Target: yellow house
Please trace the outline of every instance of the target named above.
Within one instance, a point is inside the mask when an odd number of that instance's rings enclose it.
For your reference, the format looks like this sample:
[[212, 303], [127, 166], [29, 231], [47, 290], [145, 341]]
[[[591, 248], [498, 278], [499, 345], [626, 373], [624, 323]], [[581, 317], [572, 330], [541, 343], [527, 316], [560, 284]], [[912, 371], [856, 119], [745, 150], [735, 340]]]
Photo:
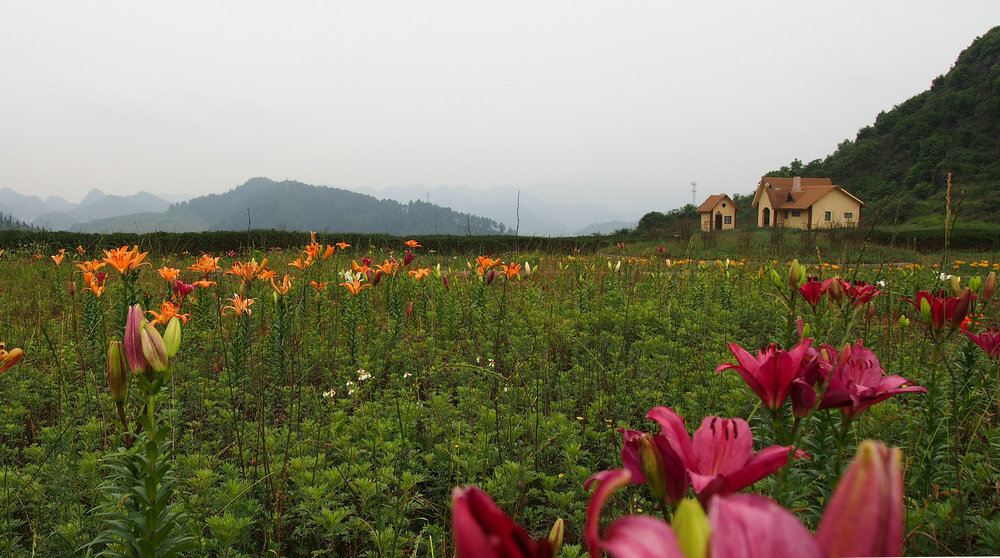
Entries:
[[701, 217], [701, 230], [706, 232], [716, 230], [731, 230], [735, 228], [735, 214], [738, 208], [728, 195], [723, 194], [719, 195], [711, 195], [696, 209]]
[[831, 178], [807, 178], [799, 177], [789, 178], [764, 176], [761, 180], [756, 191], [752, 204], [757, 210], [758, 227], [783, 227], [805, 229], [814, 229], [840, 227], [857, 227], [860, 223], [860, 214], [863, 202], [839, 186], [833, 184]]

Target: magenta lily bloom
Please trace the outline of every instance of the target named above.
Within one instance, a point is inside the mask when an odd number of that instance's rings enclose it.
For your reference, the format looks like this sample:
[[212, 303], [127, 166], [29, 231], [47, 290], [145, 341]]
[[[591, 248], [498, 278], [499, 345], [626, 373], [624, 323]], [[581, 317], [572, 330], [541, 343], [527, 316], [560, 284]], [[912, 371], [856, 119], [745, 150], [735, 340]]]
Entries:
[[455, 488], [452, 493], [452, 525], [456, 554], [460, 558], [548, 558], [552, 556], [551, 548], [547, 539], [534, 540], [499, 508], [485, 492], [474, 486], [463, 488]]
[[810, 352], [812, 339], [805, 338], [788, 351], [778, 348], [772, 343], [768, 349], [759, 352], [756, 358], [736, 343], [728, 343], [729, 347], [739, 364], [726, 363], [717, 367], [716, 373], [729, 369], [735, 369], [749, 386], [761, 399], [767, 407], [773, 411], [779, 409], [791, 393], [795, 380], [806, 375], [810, 368], [817, 365], [814, 351]]
[[963, 329], [963, 331], [968, 337], [972, 341], [982, 348], [986, 353], [989, 358], [1000, 359], [1000, 330], [988, 329], [978, 334], [973, 334]]
[[[752, 434], [748, 423], [740, 418], [726, 419], [714, 416], [705, 417], [692, 438], [688, 436], [682, 417], [669, 408], [660, 406], [650, 410], [646, 417], [655, 421], [661, 426], [662, 436], [679, 457], [687, 470], [695, 491], [703, 502], [713, 495], [718, 494], [722, 495], [734, 493], [764, 478], [788, 463], [792, 447], [774, 445], [754, 454]], [[800, 450], [795, 450], [793, 456], [798, 459], [807, 455]]]
[[854, 307], [858, 307], [868, 303], [874, 296], [884, 294], [878, 288], [863, 281], [857, 281], [853, 283], [844, 282], [845, 293], [848, 297]]
[[838, 558], [844, 556], [901, 556], [903, 544], [903, 501], [902, 454], [899, 449], [891, 449], [878, 442], [866, 440], [859, 446], [858, 451], [835, 490], [822, 518], [817, 534], [818, 541], [830, 558]]
[[826, 291], [825, 284], [821, 282], [815, 277], [809, 277], [807, 281], [798, 289], [798, 293], [813, 307], [817, 305], [825, 291]]
[[835, 364], [828, 380], [829, 384], [819, 405], [820, 409], [842, 407], [845, 414], [850, 418], [854, 418], [867, 408], [897, 394], [910, 392], [927, 393], [926, 388], [909, 384], [909, 379], [896, 375], [883, 376], [884, 371], [873, 351], [863, 346], [859, 341], [854, 347], [846, 345], [839, 355], [830, 355]]
[[708, 519], [711, 529], [710, 548], [712, 557], [743, 557], [747, 558], [764, 557], [793, 556], [804, 558], [823, 558], [825, 554], [818, 541], [800, 521], [796, 516], [769, 498], [753, 494], [734, 494], [726, 497], [713, 497], [709, 506]]
[[603, 539], [600, 534], [600, 515], [607, 498], [617, 489], [630, 483], [631, 473], [625, 469], [598, 472], [585, 483], [585, 489], [589, 489], [595, 481], [599, 482], [588, 505], [586, 515], [585, 538], [592, 558], [600, 558], [602, 549], [617, 558], [684, 558], [670, 525], [659, 519], [643, 515], [630, 515], [616, 519], [607, 527]]

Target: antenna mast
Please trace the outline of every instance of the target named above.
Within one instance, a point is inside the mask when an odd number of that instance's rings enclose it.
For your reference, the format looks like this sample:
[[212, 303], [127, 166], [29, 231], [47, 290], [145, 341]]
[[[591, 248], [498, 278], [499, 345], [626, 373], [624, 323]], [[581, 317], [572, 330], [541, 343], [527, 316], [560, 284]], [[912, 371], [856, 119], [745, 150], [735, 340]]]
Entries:
[[697, 182], [693, 181], [690, 183], [692, 187], [691, 193], [692, 191], [692, 205], [697, 205], [697, 200], [696, 202], [697, 196], [696, 190]]

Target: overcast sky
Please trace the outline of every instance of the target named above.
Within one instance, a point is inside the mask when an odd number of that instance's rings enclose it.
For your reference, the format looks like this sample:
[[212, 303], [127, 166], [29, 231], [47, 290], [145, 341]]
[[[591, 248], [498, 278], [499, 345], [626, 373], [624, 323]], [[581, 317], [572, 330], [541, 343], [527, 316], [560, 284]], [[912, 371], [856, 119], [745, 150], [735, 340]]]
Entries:
[[76, 202], [93, 187], [117, 195], [144, 191], [200, 194], [225, 191], [257, 175], [348, 188], [398, 186], [510, 186], [546, 197], [567, 196], [664, 211], [691, 201], [691, 181], [697, 180], [699, 201], [711, 193], [751, 192], [762, 173], [790, 162], [824, 157], [879, 114], [928, 88], [933, 78], [948, 71], [962, 49], [1000, 22], [1000, 1], [991, 0], [650, 2], [570, 1], [266, 2], [0, 1], [0, 186], [40, 196], [59, 195]]

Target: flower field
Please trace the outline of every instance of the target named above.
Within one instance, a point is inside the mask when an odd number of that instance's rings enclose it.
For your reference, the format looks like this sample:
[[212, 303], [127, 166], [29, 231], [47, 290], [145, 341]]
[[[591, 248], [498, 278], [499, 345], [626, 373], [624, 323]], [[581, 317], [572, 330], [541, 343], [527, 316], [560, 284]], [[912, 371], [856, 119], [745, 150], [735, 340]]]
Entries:
[[225, 253], [152, 253], [131, 245], [110, 249], [58, 246], [7, 248], [0, 257], [0, 556], [490, 556], [710, 556], [791, 554], [796, 556], [1000, 554], [1000, 337], [995, 293], [997, 264], [991, 259], [890, 263], [823, 262], [808, 253], [790, 261], [751, 259], [702, 260], [649, 243], [613, 244], [588, 252], [435, 253], [415, 239], [365, 247], [303, 234], [303, 249]]

